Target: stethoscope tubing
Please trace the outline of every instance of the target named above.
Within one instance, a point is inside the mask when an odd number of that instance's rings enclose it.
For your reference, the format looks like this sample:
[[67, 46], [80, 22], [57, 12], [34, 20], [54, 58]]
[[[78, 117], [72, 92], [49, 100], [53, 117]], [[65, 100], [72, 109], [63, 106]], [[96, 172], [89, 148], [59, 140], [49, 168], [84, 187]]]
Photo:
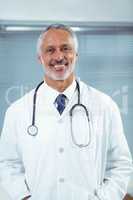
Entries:
[[[81, 104], [80, 101], [80, 87], [78, 82], [76, 79], [76, 86], [78, 93], [78, 103], [73, 105], [69, 112], [70, 117], [71, 131], [72, 140], [75, 145], [81, 148], [84, 147], [86, 147], [90, 145], [91, 139], [91, 129], [90, 124], [89, 113], [85, 105]], [[84, 110], [85, 111], [89, 126], [89, 139], [87, 143], [85, 144], [78, 144], [75, 139], [73, 132], [72, 121], [74, 109], [77, 107], [82, 107]], [[32, 124], [29, 126], [28, 126], [27, 130], [28, 134], [32, 136], [36, 136], [38, 133], [38, 128], [35, 124], [36, 110], [36, 106], [37, 94], [38, 90], [40, 87], [44, 82], [45, 81], [43, 81], [39, 83], [36, 88], [34, 93], [33, 100], [33, 107], [32, 120]]]

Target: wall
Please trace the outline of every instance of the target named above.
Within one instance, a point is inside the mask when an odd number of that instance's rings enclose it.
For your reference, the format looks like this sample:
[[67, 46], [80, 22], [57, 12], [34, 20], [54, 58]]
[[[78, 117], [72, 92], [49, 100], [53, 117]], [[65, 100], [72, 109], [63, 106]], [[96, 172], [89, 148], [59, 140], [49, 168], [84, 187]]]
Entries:
[[43, 20], [47, 21], [51, 20], [68, 21], [126, 21], [133, 22], [133, 1], [131, 0], [76, 0], [34, 0], [36, 1], [30, 0], [11, 0], [13, 1], [7, 0], [3, 0], [5, 1], [0, 0], [0, 19], [2, 20], [6, 19], [7, 20]]
[[[123, 22], [133, 22], [133, 0], [78, 0], [33, 0], [19, 0], [3, 0], [5, 1], [0, 0], [0, 20], [37, 20], [54, 21], [58, 20], [59, 21], [97, 21], [95, 22], [102, 21], [109, 21], [114, 22], [118, 21]], [[7, 200], [9, 199], [6, 193], [0, 187], [0, 199], [3, 200]], [[132, 193], [132, 188], [131, 191]]]
[[[76, 68], [77, 75], [79, 75], [82, 80], [96, 88], [101, 90], [110, 95], [118, 104], [120, 108], [122, 115], [124, 123], [125, 133], [133, 155], [133, 144], [132, 146], [133, 136], [132, 132], [133, 126], [132, 120], [133, 118], [133, 76], [133, 35], [127, 34], [116, 34], [111, 32], [111, 34], [89, 34], [89, 35], [82, 33], [78, 34], [79, 44], [79, 57], [78, 62]], [[0, 35], [0, 61], [1, 65], [0, 74], [0, 94], [1, 92], [0, 101], [0, 130], [2, 127], [5, 110], [10, 103], [14, 101], [37, 84], [41, 80], [43, 73], [42, 66], [39, 66], [36, 56], [36, 42], [39, 32], [16, 32], [12, 33], [5, 33]], [[1, 188], [0, 195], [0, 200], [9, 200], [5, 195]], [[130, 193], [133, 193], [132, 184], [131, 182]]]

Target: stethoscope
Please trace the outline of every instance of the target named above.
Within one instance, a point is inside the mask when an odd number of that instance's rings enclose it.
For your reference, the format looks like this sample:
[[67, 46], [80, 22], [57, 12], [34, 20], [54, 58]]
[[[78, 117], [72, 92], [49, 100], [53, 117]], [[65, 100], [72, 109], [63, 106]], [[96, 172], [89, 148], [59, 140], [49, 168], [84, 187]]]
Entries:
[[[70, 117], [71, 135], [73, 143], [77, 146], [80, 147], [80, 148], [89, 146], [91, 142], [91, 129], [90, 124], [89, 113], [85, 105], [81, 104], [80, 99], [80, 87], [77, 79], [76, 82], [76, 87], [78, 94], [78, 103], [73, 105], [69, 112]], [[73, 114], [74, 110], [78, 107], [79, 107], [83, 109], [86, 115], [89, 127], [89, 137], [88, 141], [84, 144], [83, 143], [79, 144], [76, 140], [73, 133], [73, 125], [72, 127], [73, 121]], [[40, 87], [44, 82], [45, 81], [43, 81], [39, 83], [36, 88], [33, 96], [33, 107], [32, 120], [32, 124], [29, 126], [28, 126], [27, 130], [28, 134], [32, 136], [36, 136], [38, 133], [38, 128], [35, 124], [36, 110], [36, 106], [37, 92]]]

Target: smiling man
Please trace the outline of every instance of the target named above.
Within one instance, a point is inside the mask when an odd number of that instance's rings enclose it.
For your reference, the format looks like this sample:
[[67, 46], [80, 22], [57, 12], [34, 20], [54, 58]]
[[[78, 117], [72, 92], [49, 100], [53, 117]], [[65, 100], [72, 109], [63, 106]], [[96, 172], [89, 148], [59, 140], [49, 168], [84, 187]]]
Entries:
[[37, 87], [18, 100], [9, 107], [6, 113], [0, 144], [0, 170], [1, 182], [3, 186], [8, 193], [12, 200], [72, 200], [122, 200], [126, 192], [129, 178], [132, 171], [132, 160], [124, 134], [120, 113], [118, 107], [110, 97], [78, 80], [74, 72], [76, 62], [78, 55], [78, 42], [75, 34], [69, 26], [55, 24], [48, 27], [39, 37], [37, 45], [37, 53], [39, 61], [45, 69], [44, 79]]
[[72, 82], [74, 77], [74, 72], [75, 64], [77, 56], [77, 41], [76, 37], [73, 32], [59, 28], [53, 28], [49, 27], [47, 31], [41, 35], [38, 41], [38, 57], [40, 61], [40, 63], [44, 65], [45, 73], [45, 80], [49, 86], [50, 85], [53, 88], [58, 90], [61, 92], [67, 88]]

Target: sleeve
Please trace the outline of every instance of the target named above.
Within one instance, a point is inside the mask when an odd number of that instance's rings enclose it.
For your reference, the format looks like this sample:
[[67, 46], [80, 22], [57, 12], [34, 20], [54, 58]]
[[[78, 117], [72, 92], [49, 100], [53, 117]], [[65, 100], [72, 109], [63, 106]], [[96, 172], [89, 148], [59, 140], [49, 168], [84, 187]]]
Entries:
[[122, 200], [124, 197], [127, 191], [128, 184], [131, 174], [132, 171], [133, 173], [133, 168], [131, 155], [128, 146], [124, 133], [123, 129], [122, 122], [119, 110], [117, 106], [113, 101], [112, 103], [111, 109], [110, 130], [109, 141], [109, 145], [107, 153], [107, 160], [105, 173], [103, 182], [96, 191], [96, 196], [98, 200]]
[[11, 109], [9, 108], [6, 113], [5, 117], [4, 124], [0, 140], [0, 178], [2, 186], [12, 200], [20, 200], [24, 198], [25, 196], [29, 196], [30, 194], [29, 188], [27, 186], [25, 176], [25, 170], [22, 161], [22, 157], [20, 151], [19, 152], [16, 124], [15, 115], [17, 119], [18, 118], [17, 114]]

